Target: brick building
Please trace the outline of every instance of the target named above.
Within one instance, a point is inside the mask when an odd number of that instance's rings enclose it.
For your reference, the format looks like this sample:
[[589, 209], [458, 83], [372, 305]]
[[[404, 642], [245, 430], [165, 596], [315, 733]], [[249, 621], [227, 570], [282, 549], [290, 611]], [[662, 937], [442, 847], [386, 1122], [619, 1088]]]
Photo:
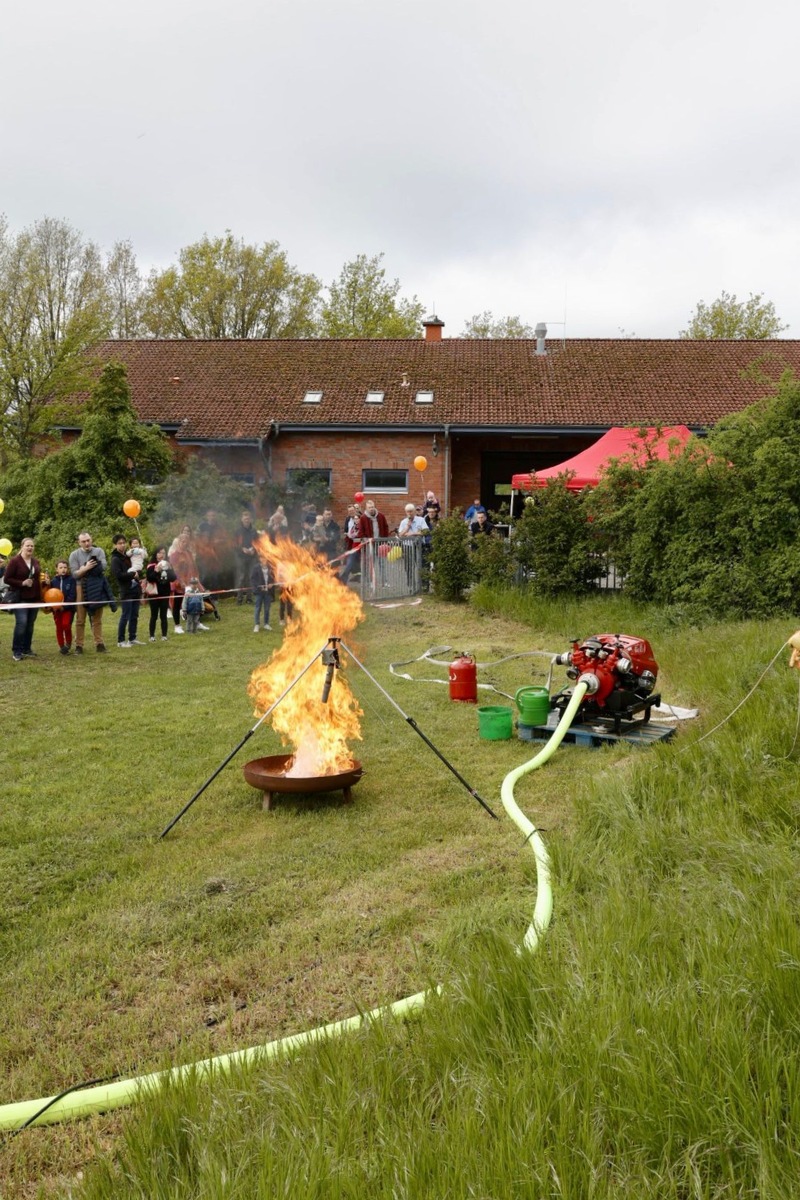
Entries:
[[[398, 519], [408, 498], [419, 503], [425, 490], [434, 489], [444, 508], [467, 507], [476, 494], [490, 509], [499, 506], [514, 473], [555, 465], [591, 444], [611, 426], [684, 424], [698, 432], [767, 394], [787, 368], [800, 374], [800, 340], [734, 341], [547, 339], [541, 326], [536, 340], [442, 339], [442, 321], [428, 319], [424, 338], [404, 340], [293, 340], [253, 341], [144, 340], [104, 342], [100, 355], [126, 364], [135, 407], [143, 420], [159, 423], [181, 447], [213, 460], [222, 471], [257, 484], [269, 479], [284, 485], [298, 469], [317, 471], [329, 484], [339, 512], [358, 490], [373, 495], [381, 508]], [[423, 477], [412, 466], [419, 454], [429, 461]]]

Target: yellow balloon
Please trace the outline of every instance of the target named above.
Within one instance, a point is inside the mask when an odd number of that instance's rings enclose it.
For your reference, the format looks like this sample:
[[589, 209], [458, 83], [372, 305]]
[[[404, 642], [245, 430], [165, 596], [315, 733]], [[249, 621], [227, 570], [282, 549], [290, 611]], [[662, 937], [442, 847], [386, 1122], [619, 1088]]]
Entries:
[[0, 515], [4, 510], [4, 502], [1, 497], [0, 500]]
[[2, 538], [0, 541], [0, 554], [6, 556], [10, 555], [13, 549], [13, 546], [10, 540], [6, 538]]

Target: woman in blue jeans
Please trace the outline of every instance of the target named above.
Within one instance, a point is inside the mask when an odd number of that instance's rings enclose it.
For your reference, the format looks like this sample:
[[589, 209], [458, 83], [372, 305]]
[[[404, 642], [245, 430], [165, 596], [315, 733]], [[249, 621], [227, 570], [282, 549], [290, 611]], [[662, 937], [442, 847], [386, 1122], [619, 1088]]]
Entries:
[[12, 643], [12, 658], [18, 662], [27, 657], [37, 657], [32, 650], [32, 638], [39, 607], [28, 607], [42, 602], [42, 583], [39, 561], [33, 557], [34, 543], [33, 538], [23, 538], [19, 554], [9, 559], [5, 572], [4, 579], [10, 590], [5, 601], [14, 604], [15, 625]]

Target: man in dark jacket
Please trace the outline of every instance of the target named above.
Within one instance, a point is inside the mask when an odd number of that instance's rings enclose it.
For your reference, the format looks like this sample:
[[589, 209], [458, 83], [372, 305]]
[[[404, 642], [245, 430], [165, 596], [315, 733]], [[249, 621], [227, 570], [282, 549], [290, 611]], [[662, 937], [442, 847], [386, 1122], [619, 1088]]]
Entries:
[[116, 534], [113, 539], [114, 548], [111, 555], [110, 566], [111, 574], [117, 585], [121, 604], [121, 614], [118, 626], [118, 647], [125, 648], [142, 644], [137, 638], [137, 627], [142, 593], [139, 573], [131, 563], [131, 559], [126, 555], [127, 540], [124, 534]]
[[[96, 603], [104, 598], [104, 593], [110, 598], [110, 591], [104, 572], [107, 566], [106, 556], [102, 549], [93, 545], [91, 533], [83, 532], [78, 535], [79, 548], [70, 554], [69, 561], [70, 570], [78, 585], [78, 602], [75, 630], [75, 654], [83, 654], [83, 648], [86, 618], [88, 610], [96, 652], [105, 652], [102, 627], [103, 603]], [[81, 602], [93, 600], [91, 605]]]
[[480, 534], [488, 535], [494, 531], [494, 526], [488, 517], [485, 511], [478, 511], [475, 519], [470, 526], [470, 532], [473, 539]]
[[321, 516], [317, 520], [311, 535], [312, 541], [329, 562], [340, 554], [342, 548], [341, 543], [341, 529], [338, 523], [334, 520], [331, 508], [325, 508]]
[[241, 515], [239, 526], [234, 537], [236, 568], [235, 586], [237, 590], [237, 606], [245, 602], [253, 604], [253, 596], [248, 588], [250, 572], [257, 557], [253, 543], [258, 536], [258, 532], [254, 526], [252, 516], [248, 509], [244, 509]]

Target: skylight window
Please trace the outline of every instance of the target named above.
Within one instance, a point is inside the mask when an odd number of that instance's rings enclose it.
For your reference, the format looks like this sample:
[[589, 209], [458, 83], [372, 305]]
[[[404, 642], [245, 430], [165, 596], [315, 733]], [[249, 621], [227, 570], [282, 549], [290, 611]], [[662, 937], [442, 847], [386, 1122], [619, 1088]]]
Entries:
[[434, 391], [417, 391], [415, 398], [415, 403], [420, 404], [432, 404], [434, 400]]
[[317, 404], [321, 403], [323, 392], [321, 391], [307, 391], [304, 397], [304, 403], [313, 404]]
[[366, 395], [366, 404], [383, 404], [385, 393], [382, 391], [368, 391]]

